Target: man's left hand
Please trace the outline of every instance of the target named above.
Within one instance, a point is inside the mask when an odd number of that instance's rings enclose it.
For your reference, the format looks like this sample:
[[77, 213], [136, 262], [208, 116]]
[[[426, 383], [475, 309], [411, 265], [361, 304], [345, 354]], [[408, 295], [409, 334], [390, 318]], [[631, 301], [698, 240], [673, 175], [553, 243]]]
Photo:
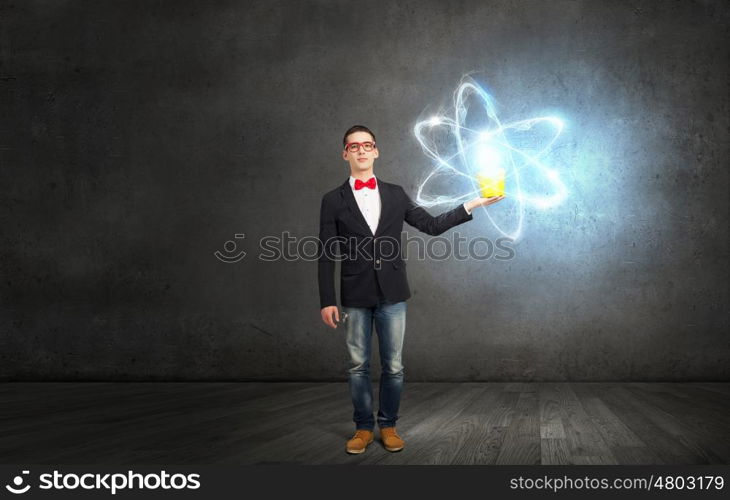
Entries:
[[477, 199], [480, 201], [480, 206], [487, 206], [495, 203], [505, 198], [505, 195], [500, 195], [502, 196], [498, 196], [487, 198], [485, 198], [481, 197]]
[[475, 198], [466, 203], [467, 208], [470, 212], [474, 209], [480, 206], [487, 206], [495, 203], [505, 198], [506, 196], [502, 195], [498, 196], [486, 198], [481, 197]]

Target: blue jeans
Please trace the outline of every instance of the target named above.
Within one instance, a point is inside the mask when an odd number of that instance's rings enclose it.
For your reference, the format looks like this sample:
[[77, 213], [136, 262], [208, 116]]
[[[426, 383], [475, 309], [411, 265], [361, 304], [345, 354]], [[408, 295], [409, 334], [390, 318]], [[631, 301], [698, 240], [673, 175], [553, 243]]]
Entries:
[[404, 368], [402, 362], [402, 352], [406, 321], [406, 301], [392, 303], [381, 297], [377, 305], [373, 307], [343, 307], [344, 312], [349, 315], [346, 322], [347, 346], [350, 358], [349, 377], [349, 385], [354, 411], [353, 418], [357, 429], [373, 430], [375, 422], [373, 415], [373, 402], [370, 369], [371, 336], [374, 324], [378, 337], [379, 352], [382, 369], [379, 390], [379, 409], [377, 419], [379, 428], [394, 427], [397, 419], [404, 377]]

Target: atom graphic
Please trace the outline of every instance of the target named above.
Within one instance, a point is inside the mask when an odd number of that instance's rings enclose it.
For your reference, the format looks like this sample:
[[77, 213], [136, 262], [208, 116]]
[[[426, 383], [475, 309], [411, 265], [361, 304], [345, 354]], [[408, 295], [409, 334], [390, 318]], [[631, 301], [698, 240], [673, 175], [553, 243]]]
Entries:
[[[494, 98], [472, 79], [463, 79], [454, 94], [453, 119], [442, 112], [415, 125], [414, 132], [425, 154], [435, 161], [432, 169], [421, 183], [417, 193], [417, 203], [427, 207], [447, 203], [463, 202], [482, 193], [480, 179], [498, 176], [506, 198], [495, 205], [495, 216], [485, 207], [481, 207], [496, 230], [504, 236], [516, 240], [521, 236], [525, 212], [529, 208], [544, 209], [556, 206], [567, 197], [567, 190], [556, 170], [545, 163], [554, 143], [560, 135], [564, 127], [563, 121], [553, 116], [531, 118], [503, 124], [497, 116]], [[459, 196], [426, 193], [429, 184], [439, 184], [441, 188], [430, 188], [435, 192], [463, 192]]]

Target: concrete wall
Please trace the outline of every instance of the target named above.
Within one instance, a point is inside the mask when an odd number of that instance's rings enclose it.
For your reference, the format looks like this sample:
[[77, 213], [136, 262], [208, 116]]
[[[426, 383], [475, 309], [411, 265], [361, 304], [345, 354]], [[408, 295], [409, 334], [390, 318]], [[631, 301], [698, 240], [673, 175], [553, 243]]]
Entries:
[[[356, 122], [375, 130], [381, 153], [375, 174], [403, 186], [412, 197], [429, 163], [411, 132], [416, 119], [448, 102], [462, 75], [469, 72], [495, 94], [504, 120], [559, 112], [567, 126], [553, 157], [571, 194], [561, 207], [525, 213], [525, 231], [512, 260], [409, 261], [411, 291], [404, 357], [407, 380], [728, 380], [730, 373], [728, 331], [728, 9], [723, 2], [473, 1], [289, 1], [273, 2], [1, 2], [0, 7], [0, 190], [0, 294], [0, 378], [7, 380], [345, 379], [346, 358], [343, 334], [320, 324], [315, 262], [258, 260], [260, 237], [288, 232], [297, 237], [317, 235], [320, 196], [345, 180], [349, 170], [339, 156], [342, 132]], [[499, 237], [482, 212], [459, 229], [465, 237]], [[240, 262], [226, 265], [213, 255], [231, 240], [248, 253]]]

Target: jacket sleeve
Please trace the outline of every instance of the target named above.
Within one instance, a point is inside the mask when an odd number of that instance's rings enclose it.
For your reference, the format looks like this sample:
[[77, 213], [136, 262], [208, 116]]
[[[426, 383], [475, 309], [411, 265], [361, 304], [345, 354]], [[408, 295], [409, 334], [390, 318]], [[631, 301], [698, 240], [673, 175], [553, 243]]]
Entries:
[[473, 215], [468, 213], [462, 204], [451, 210], [443, 213], [437, 216], [432, 216], [422, 207], [413, 202], [401, 187], [402, 196], [406, 205], [405, 220], [408, 224], [425, 233], [433, 236], [438, 235], [453, 227], [473, 219]]
[[334, 284], [335, 264], [335, 256], [339, 254], [339, 243], [336, 238], [337, 234], [336, 224], [332, 207], [328, 204], [326, 198], [323, 198], [320, 213], [320, 224], [318, 244], [318, 278], [320, 302], [321, 308], [337, 304]]

